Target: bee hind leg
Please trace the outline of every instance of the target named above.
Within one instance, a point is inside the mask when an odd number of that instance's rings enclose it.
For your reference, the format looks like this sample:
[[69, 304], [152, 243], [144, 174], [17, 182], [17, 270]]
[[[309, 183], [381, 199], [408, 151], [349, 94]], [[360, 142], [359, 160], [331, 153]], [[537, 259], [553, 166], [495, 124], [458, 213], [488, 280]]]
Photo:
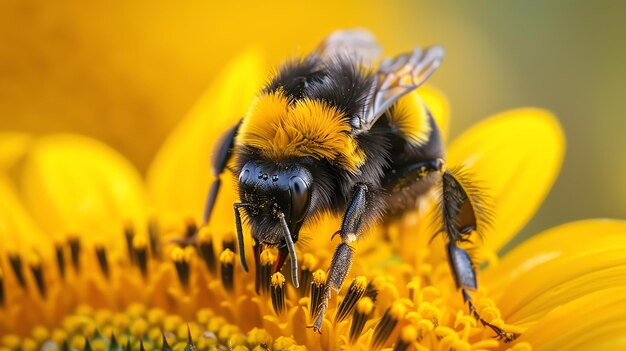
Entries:
[[449, 239], [447, 247], [449, 264], [454, 277], [457, 288], [461, 290], [464, 301], [468, 306], [470, 314], [485, 327], [492, 329], [496, 334], [498, 339], [507, 343], [516, 339], [520, 334], [508, 332], [486, 321], [479, 313], [469, 292], [477, 289], [476, 272], [469, 254], [457, 245], [458, 242], [467, 241], [467, 235], [472, 231], [477, 229], [476, 215], [470, 199], [460, 182], [449, 172], [445, 171], [442, 177], [442, 194], [441, 205], [443, 224], [443, 229]]
[[367, 195], [368, 189], [365, 184], [357, 184], [349, 205], [344, 215], [341, 229], [338, 233], [342, 241], [337, 247], [333, 256], [330, 267], [328, 271], [326, 285], [318, 310], [319, 312], [313, 326], [314, 331], [320, 332], [328, 302], [331, 297], [332, 290], [339, 291], [351, 267], [354, 251], [350, 244], [356, 241], [361, 234], [361, 229], [364, 219], [371, 214], [372, 207], [367, 205]]

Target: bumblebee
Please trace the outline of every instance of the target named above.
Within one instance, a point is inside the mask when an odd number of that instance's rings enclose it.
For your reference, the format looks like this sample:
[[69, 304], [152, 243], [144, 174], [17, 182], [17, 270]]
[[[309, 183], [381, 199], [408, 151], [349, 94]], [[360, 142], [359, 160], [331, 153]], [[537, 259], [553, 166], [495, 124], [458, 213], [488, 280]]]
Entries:
[[234, 204], [235, 223], [240, 259], [244, 271], [248, 271], [243, 237], [242, 216], [251, 228], [255, 261], [258, 269], [262, 247], [278, 247], [278, 254], [274, 267], [278, 272], [289, 258], [293, 283], [298, 288], [298, 259], [295, 250], [301, 227], [321, 214], [330, 212], [344, 217], [336, 233], [341, 239], [334, 253], [327, 275], [326, 289], [313, 328], [319, 332], [332, 290], [339, 291], [349, 271], [355, 252], [351, 246], [369, 227], [415, 208], [418, 201], [436, 187], [440, 192], [440, 208], [441, 230], [446, 237], [449, 263], [457, 285], [473, 315], [507, 342], [516, 336], [485, 321], [479, 316], [468, 291], [477, 289], [475, 269], [467, 252], [457, 245], [478, 229], [478, 218], [483, 211], [479, 195], [460, 176], [447, 169], [441, 134], [433, 116], [416, 91], [438, 68], [444, 57], [443, 47], [415, 48], [410, 52], [382, 60], [377, 68], [373, 68], [381, 49], [368, 31], [346, 30], [332, 33], [310, 55], [284, 63], [256, 97], [245, 116], [220, 138], [212, 162], [215, 179], [209, 191], [204, 218], [208, 223], [220, 186], [220, 175], [232, 161], [240, 202]]

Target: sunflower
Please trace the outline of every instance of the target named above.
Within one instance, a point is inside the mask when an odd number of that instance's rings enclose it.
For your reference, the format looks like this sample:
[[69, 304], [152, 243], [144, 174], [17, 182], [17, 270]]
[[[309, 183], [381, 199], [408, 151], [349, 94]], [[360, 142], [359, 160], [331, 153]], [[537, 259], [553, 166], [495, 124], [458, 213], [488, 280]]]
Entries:
[[[429, 201], [384, 228], [375, 229], [356, 245], [356, 261], [342, 291], [332, 299], [320, 336], [309, 329], [325, 284], [326, 272], [334, 244], [329, 238], [338, 226], [338, 219], [329, 217], [302, 230], [308, 239], [299, 246], [301, 288], [295, 290], [282, 273], [271, 271], [276, 251], [262, 251], [260, 270], [245, 274], [235, 260], [232, 205], [236, 197], [233, 186], [224, 187], [209, 225], [197, 228], [211, 175], [208, 161], [214, 141], [245, 109], [260, 85], [264, 70], [258, 51], [248, 51], [233, 60], [163, 146], [154, 161], [145, 182], [129, 162], [116, 151], [95, 140], [75, 135], [55, 135], [36, 139], [19, 133], [4, 133], [0, 138], [0, 195], [0, 257], [0, 330], [2, 350], [148, 350], [152, 349], [253, 350], [377, 350], [388, 347], [397, 350], [495, 350], [618, 349], [624, 347], [626, 293], [626, 222], [614, 220], [587, 220], [566, 224], [533, 236], [502, 257], [496, 254], [532, 216], [557, 176], [565, 148], [561, 129], [550, 112], [534, 109], [515, 110], [491, 117], [460, 136], [448, 149], [448, 162], [471, 168], [474, 177], [481, 180], [493, 205], [493, 222], [484, 239], [473, 238], [466, 244], [481, 267], [478, 291], [474, 292], [471, 311], [456, 288], [445, 257], [444, 242], [429, 227], [434, 210]], [[448, 106], [440, 93], [430, 87], [419, 90], [445, 132], [448, 125]], [[481, 325], [481, 320], [508, 331], [510, 344], [494, 339], [494, 331]], [[182, 239], [198, 234], [194, 245], [181, 245]]]

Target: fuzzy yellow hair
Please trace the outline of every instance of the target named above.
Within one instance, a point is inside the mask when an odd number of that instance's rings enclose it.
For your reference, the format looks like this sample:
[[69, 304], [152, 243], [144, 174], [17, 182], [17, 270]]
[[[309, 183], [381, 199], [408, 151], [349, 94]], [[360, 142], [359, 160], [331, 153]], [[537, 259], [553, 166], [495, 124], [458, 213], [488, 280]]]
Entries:
[[240, 127], [236, 141], [236, 145], [246, 145], [259, 149], [262, 155], [270, 160], [278, 162], [294, 156], [309, 156], [318, 159], [326, 159], [332, 163], [354, 173], [365, 161], [365, 154], [358, 146], [356, 140], [350, 136], [351, 128], [347, 118], [336, 108], [320, 100], [304, 99], [290, 105], [287, 99], [281, 91], [258, 96], [249, 109]]
[[431, 128], [425, 104], [417, 92], [413, 91], [399, 99], [390, 111], [390, 119], [389, 121], [391, 128], [400, 131], [406, 138], [410, 142], [415, 145], [420, 146], [427, 142], [432, 128]]

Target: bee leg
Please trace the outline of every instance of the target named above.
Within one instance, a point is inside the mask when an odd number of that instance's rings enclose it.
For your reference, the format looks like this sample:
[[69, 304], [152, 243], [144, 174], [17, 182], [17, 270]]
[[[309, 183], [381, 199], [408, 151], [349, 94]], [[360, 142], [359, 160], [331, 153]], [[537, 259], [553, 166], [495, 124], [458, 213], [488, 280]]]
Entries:
[[350, 244], [356, 241], [361, 234], [360, 229], [367, 211], [366, 197], [368, 189], [365, 184], [357, 184], [350, 203], [344, 215], [341, 229], [339, 233], [342, 241], [337, 247], [332, 259], [330, 267], [328, 271], [327, 280], [322, 300], [319, 307], [319, 313], [314, 323], [313, 328], [315, 332], [320, 332], [325, 312], [328, 306], [328, 302], [331, 297], [332, 290], [339, 291], [351, 267], [354, 251]]
[[234, 141], [237, 134], [240, 123], [239, 123], [227, 131], [219, 138], [214, 148], [214, 153], [211, 161], [212, 169], [212, 174], [214, 178], [209, 190], [203, 216], [204, 225], [208, 223], [218, 194], [221, 183], [220, 176], [225, 170], [228, 163], [232, 156], [232, 150], [234, 146]]
[[467, 235], [478, 227], [474, 211], [470, 200], [459, 181], [449, 171], [444, 171], [442, 175], [442, 202], [441, 206], [443, 223], [443, 228], [448, 238], [448, 244], [447, 248], [449, 264], [454, 277], [457, 288], [462, 291], [464, 302], [468, 304], [470, 314], [485, 327], [490, 328], [497, 334], [497, 338], [507, 343], [516, 339], [520, 334], [508, 332], [486, 321], [479, 313], [468, 290], [477, 290], [476, 273], [471, 258], [465, 250], [457, 246], [458, 242], [467, 240]]

